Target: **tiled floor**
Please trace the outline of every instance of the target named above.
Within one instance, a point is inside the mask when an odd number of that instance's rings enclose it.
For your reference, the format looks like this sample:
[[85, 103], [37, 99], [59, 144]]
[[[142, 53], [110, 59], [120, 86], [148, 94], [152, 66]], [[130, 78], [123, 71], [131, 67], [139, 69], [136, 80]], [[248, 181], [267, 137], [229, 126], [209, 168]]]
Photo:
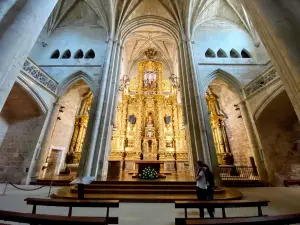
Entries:
[[[111, 216], [119, 216], [119, 225], [174, 225], [174, 217], [184, 217], [183, 210], [175, 209], [173, 204], [151, 203], [152, 204], [140, 203], [121, 203], [119, 209], [111, 209]], [[263, 188], [240, 188], [246, 199], [267, 199], [271, 201], [271, 203], [269, 207], [263, 209], [263, 212], [268, 215], [272, 215], [294, 213], [300, 212], [300, 187], [292, 187], [286, 188], [282, 187], [274, 188], [267, 187]], [[10, 186], [9, 185], [5, 195], [0, 197], [0, 210], [7, 210], [25, 212], [31, 212], [31, 206], [27, 206], [23, 200], [27, 197], [47, 197], [49, 188], [45, 187], [36, 191], [20, 191]], [[239, 209], [228, 209], [227, 212], [228, 216], [247, 216], [256, 215], [258, 209], [241, 208]], [[105, 215], [105, 209], [90, 209], [81, 208], [77, 209], [74, 209], [74, 215], [90, 216]], [[67, 209], [55, 207], [38, 207], [37, 212], [42, 213], [62, 215], [67, 215]], [[198, 210], [189, 210], [189, 216], [198, 216]], [[2, 194], [4, 187], [3, 183], [0, 186], [0, 194]], [[220, 216], [221, 212], [216, 209], [216, 216]], [[32, 188], [35, 186], [25, 187], [23, 188]], [[56, 187], [52, 189], [52, 192], [58, 188]]]

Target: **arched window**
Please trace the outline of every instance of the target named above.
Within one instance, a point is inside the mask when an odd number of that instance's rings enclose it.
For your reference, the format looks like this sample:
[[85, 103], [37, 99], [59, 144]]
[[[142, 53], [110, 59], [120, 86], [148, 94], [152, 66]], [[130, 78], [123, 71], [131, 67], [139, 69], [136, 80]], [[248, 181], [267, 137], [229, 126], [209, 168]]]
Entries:
[[71, 58], [71, 53], [69, 49], [67, 50], [63, 53], [62, 58], [65, 59]]
[[87, 53], [86, 51], [85, 58], [90, 59], [91, 59], [95, 58], [95, 53], [91, 48]]
[[234, 49], [233, 48], [230, 52], [230, 57], [233, 58], [240, 58], [240, 56], [238, 52]]
[[60, 55], [60, 51], [57, 49], [52, 53], [51, 58], [52, 59], [58, 59]]
[[227, 58], [228, 57], [226, 53], [223, 49], [219, 49], [217, 53], [218, 58]]
[[80, 48], [75, 54], [74, 58], [78, 59], [83, 58], [84, 55], [82, 50]]
[[216, 56], [215, 52], [211, 49], [210, 48], [206, 50], [208, 51], [205, 52], [205, 57], [208, 58], [215, 58]]
[[244, 48], [241, 52], [242, 59], [243, 58], [251, 58], [251, 54], [245, 49]]

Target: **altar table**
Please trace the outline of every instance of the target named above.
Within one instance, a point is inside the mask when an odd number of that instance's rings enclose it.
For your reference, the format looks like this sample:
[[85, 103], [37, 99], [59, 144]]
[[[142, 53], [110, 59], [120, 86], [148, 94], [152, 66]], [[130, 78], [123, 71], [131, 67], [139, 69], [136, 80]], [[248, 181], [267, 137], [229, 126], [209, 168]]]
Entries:
[[159, 175], [160, 171], [160, 165], [163, 164], [164, 164], [164, 162], [158, 161], [154, 161], [140, 160], [142, 161], [137, 161], [136, 164], [138, 167], [138, 173], [141, 174], [144, 169], [148, 167], [150, 167], [154, 169]]

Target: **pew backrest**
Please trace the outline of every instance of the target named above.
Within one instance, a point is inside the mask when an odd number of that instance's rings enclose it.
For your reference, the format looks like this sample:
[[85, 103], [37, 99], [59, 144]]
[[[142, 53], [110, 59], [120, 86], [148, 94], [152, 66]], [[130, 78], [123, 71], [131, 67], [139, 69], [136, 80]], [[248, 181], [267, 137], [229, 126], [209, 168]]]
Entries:
[[247, 224], [260, 225], [282, 225], [299, 223], [300, 221], [300, 214], [292, 214], [290, 215], [271, 216], [267, 217], [257, 217], [239, 218], [235, 218], [215, 219], [209, 219], [205, 220], [201, 219], [186, 220], [186, 224], [189, 225], [207, 225], [211, 224], [220, 225], [243, 225]]
[[65, 207], [69, 207], [68, 216], [71, 217], [72, 215], [72, 208], [75, 207], [89, 207], [106, 208], [106, 214], [105, 218], [106, 218], [108, 224], [118, 224], [118, 218], [116, 217], [109, 217], [109, 209], [112, 208], [119, 208], [119, 201], [117, 200], [88, 200], [66, 199], [55, 199], [33, 198], [27, 198], [23, 201], [26, 201], [28, 205], [33, 205], [32, 213], [35, 214], [37, 209], [37, 206], [48, 206]]
[[38, 214], [24, 213], [16, 212], [4, 211], [0, 210], [0, 220], [15, 222], [31, 224], [51, 225], [55, 224], [56, 225], [80, 225], [84, 224], [87, 225], [104, 225], [106, 224], [106, 220], [105, 218], [89, 217], [72, 217], [62, 216], [52, 215]]
[[226, 219], [226, 213], [225, 209], [228, 208], [252, 207], [257, 207], [258, 209], [258, 216], [263, 216], [261, 207], [266, 206], [268, 206], [269, 201], [267, 200], [259, 200], [255, 201], [243, 200], [214, 200], [204, 201], [194, 200], [192, 201], [175, 201], [175, 208], [184, 208], [185, 212], [185, 218], [187, 218], [187, 209], [190, 208], [221, 208], [222, 210], [222, 217]]

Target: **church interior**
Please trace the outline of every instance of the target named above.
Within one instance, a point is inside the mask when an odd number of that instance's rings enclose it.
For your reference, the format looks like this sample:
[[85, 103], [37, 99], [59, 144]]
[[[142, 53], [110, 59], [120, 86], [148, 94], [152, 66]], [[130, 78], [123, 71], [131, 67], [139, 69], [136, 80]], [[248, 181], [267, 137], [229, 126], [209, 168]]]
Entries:
[[[300, 32], [300, 0], [68, 0], [1, 0], [0, 5], [0, 117], [0, 219], [4, 224], [25, 223], [48, 224], [52, 221], [61, 224], [180, 224], [293, 224], [300, 223], [300, 68], [299, 64], [300, 52], [299, 36]], [[201, 210], [210, 216], [212, 207], [216, 218], [202, 219]], [[205, 195], [202, 200], [198, 194], [200, 188]], [[46, 206], [36, 212], [36, 205]], [[205, 184], [200, 183], [202, 171]], [[208, 197], [212, 185], [212, 198]]]

